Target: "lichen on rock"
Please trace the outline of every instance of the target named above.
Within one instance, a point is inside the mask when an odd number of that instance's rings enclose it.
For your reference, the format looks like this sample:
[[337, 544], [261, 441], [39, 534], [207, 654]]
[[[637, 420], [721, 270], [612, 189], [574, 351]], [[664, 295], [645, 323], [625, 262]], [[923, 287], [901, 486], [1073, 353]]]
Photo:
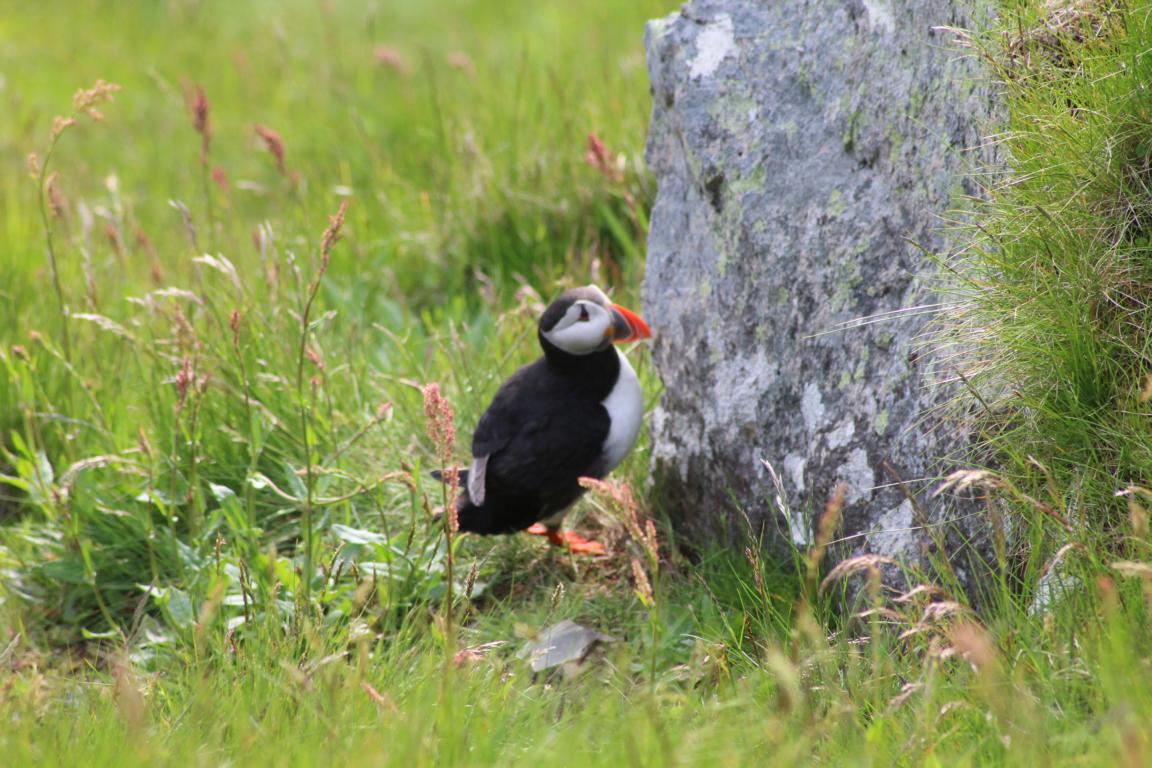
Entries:
[[645, 36], [654, 101], [647, 156], [659, 187], [651, 220], [644, 294], [645, 312], [657, 334], [653, 355], [666, 389], [652, 422], [654, 470], [674, 519], [688, 531], [735, 534], [749, 521], [781, 550], [799, 543], [793, 522], [780, 519], [764, 460], [778, 468], [791, 508], [812, 517], [839, 481], [848, 483], [845, 531], [858, 546], [914, 553], [909, 534], [865, 536], [882, 521], [907, 523], [911, 493], [936, 523], [949, 514], [943, 501], [928, 497], [941, 460], [965, 435], [951, 423], [944, 430], [933, 409], [952, 395], [930, 350], [922, 348], [927, 315], [908, 309], [936, 303], [934, 265], [923, 253], [948, 250], [943, 217], [958, 204], [956, 190], [973, 193], [968, 173], [989, 159], [981, 137], [998, 110], [977, 61], [954, 47], [939, 27], [973, 27], [981, 10], [977, 0], [825, 0], [806, 4], [731, 0], [692, 0], [677, 13], [650, 24]]

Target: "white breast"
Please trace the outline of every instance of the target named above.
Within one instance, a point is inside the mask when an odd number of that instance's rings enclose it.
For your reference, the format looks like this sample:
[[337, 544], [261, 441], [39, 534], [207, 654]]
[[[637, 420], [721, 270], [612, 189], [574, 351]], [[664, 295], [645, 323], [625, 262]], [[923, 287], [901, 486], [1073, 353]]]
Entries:
[[643, 394], [637, 375], [624, 355], [617, 349], [620, 362], [620, 369], [618, 379], [612, 390], [601, 404], [607, 409], [611, 422], [610, 430], [605, 442], [601, 458], [604, 476], [618, 466], [635, 444], [642, 423], [644, 406]]

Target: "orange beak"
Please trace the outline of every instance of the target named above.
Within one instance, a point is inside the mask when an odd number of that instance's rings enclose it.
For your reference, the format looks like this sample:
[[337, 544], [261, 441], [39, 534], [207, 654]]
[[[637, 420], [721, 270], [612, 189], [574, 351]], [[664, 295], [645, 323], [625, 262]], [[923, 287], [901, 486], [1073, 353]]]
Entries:
[[643, 319], [631, 311], [621, 306], [613, 304], [608, 309], [612, 313], [613, 321], [611, 328], [613, 341], [617, 343], [624, 343], [651, 338], [652, 334], [648, 326]]

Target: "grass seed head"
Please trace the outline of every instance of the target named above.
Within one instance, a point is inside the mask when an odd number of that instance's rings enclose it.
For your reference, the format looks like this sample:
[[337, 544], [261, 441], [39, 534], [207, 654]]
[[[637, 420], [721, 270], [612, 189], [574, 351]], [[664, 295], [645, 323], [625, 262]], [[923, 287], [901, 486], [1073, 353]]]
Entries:
[[202, 86], [197, 83], [189, 99], [189, 106], [192, 116], [194, 130], [208, 142], [212, 134], [210, 122], [210, 105]]
[[751, 547], [746, 546], [744, 550], [745, 557], [752, 569], [753, 577], [755, 585], [758, 591], [763, 591], [763, 583], [759, 559]]
[[635, 586], [636, 594], [644, 605], [651, 605], [654, 603], [654, 594], [649, 580], [644, 568], [637, 558], [631, 558], [631, 565]]
[[464, 73], [470, 77], [476, 77], [476, 68], [471, 58], [465, 53], [461, 51], [454, 51], [448, 54], [447, 62], [450, 67]]
[[464, 595], [465, 599], [471, 599], [475, 586], [478, 573], [479, 562], [474, 562], [471, 567], [467, 576], [464, 587]]
[[814, 546], [810, 550], [808, 556], [809, 566], [813, 573], [823, 560], [828, 546], [832, 541], [841, 521], [847, 490], [846, 484], [842, 482], [837, 484], [827, 502], [824, 510], [819, 519]]
[[320, 353], [310, 345], [306, 343], [305, 348], [305, 354], [311, 363], [321, 370], [325, 368], [323, 359]]
[[242, 316], [239, 309], [233, 309], [230, 314], [229, 319], [229, 327], [231, 331], [233, 344], [235, 348], [239, 349], [239, 341]]
[[607, 179], [614, 182], [622, 181], [622, 173], [615, 163], [603, 141], [594, 133], [589, 133], [587, 139], [588, 148], [585, 154], [585, 162], [598, 171]]
[[211, 176], [213, 181], [221, 191], [227, 195], [230, 190], [230, 186], [227, 175], [223, 168], [216, 166], [212, 169]]
[[182, 409], [186, 402], [189, 390], [194, 380], [194, 376], [191, 365], [191, 359], [187, 356], [183, 356], [181, 367], [176, 376], [175, 380], [175, 384], [177, 392], [177, 410]]
[[[124, 243], [119, 229], [113, 222], [108, 222], [105, 228], [105, 234], [109, 244], [113, 251], [118, 257], [122, 257], [124, 253]], [[64, 209], [62, 197], [58, 202], [60, 210], [59, 216], [63, 218]]]
[[283, 176], [287, 176], [285, 157], [285, 146], [282, 138], [279, 133], [270, 128], [261, 124], [255, 124], [254, 129], [259, 138], [261, 139], [266, 149], [274, 158], [276, 162], [278, 171]]
[[332, 249], [339, 240], [341, 236], [349, 201], [346, 199], [341, 201], [338, 211], [329, 218], [329, 224], [322, 236], [321, 249], [321, 254], [324, 264], [326, 265]]
[[450, 404], [441, 392], [439, 384], [435, 383], [430, 383], [423, 388], [424, 409], [426, 420], [427, 433], [435, 448], [438, 457], [445, 467], [449, 464], [454, 449], [455, 437], [454, 414]]
[[1145, 582], [1152, 583], [1152, 564], [1142, 562], [1124, 561], [1118, 561], [1111, 563], [1110, 567], [1123, 576], [1131, 578], [1133, 577], [1138, 578]]
[[955, 625], [949, 634], [952, 645], [956, 652], [967, 661], [981, 674], [993, 673], [999, 670], [999, 656], [994, 644], [987, 630], [973, 622], [967, 621]]
[[139, 427], [137, 431], [137, 445], [139, 450], [146, 456], [150, 458], [153, 456], [153, 449], [151, 444], [143, 427]]
[[397, 713], [398, 709], [389, 697], [381, 693], [365, 680], [360, 683], [362, 689], [376, 705], [386, 709], [393, 713]]
[[406, 75], [410, 73], [410, 68], [404, 55], [396, 49], [386, 45], [381, 45], [376, 47], [374, 53], [374, 57], [378, 63], [402, 75]]
[[424, 408], [427, 434], [433, 443], [438, 461], [443, 472], [443, 481], [448, 490], [448, 497], [444, 512], [447, 517], [449, 529], [453, 533], [459, 530], [458, 512], [456, 504], [459, 480], [459, 468], [452, 461], [456, 436], [453, 411], [449, 402], [443, 395], [437, 383], [429, 383], [423, 389]]
[[98, 79], [91, 88], [78, 90], [74, 95], [73, 104], [75, 112], [85, 114], [95, 121], [103, 120], [103, 114], [95, 107], [113, 100], [113, 94], [121, 90], [119, 85]]
[[48, 202], [50, 211], [53, 217], [61, 220], [65, 218], [67, 211], [67, 206], [65, 198], [59, 188], [59, 173], [54, 171], [48, 177], [45, 183]]
[[827, 575], [820, 584], [819, 589], [820, 593], [824, 592], [828, 586], [840, 579], [846, 579], [859, 573], [867, 573], [871, 576], [879, 572], [881, 565], [895, 565], [896, 561], [890, 557], [870, 553], [848, 558], [838, 563]]
[[54, 117], [50, 134], [50, 138], [53, 143], [57, 140], [64, 131], [75, 124], [75, 119], [70, 117], [58, 116]]

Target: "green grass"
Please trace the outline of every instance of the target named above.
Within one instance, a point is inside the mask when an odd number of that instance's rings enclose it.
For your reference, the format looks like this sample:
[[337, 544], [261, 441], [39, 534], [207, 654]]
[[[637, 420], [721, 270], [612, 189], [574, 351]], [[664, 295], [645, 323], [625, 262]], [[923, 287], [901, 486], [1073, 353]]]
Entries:
[[[104, 631], [134, 609], [140, 583], [189, 582], [213, 555], [259, 558], [270, 544], [286, 549], [335, 523], [377, 529], [428, 517], [425, 490], [382, 479], [423, 461], [420, 384], [442, 380], [465, 425], [473, 423], [500, 379], [531, 356], [535, 309], [562, 274], [599, 278], [626, 297], [638, 287], [649, 185], [640, 160], [648, 104], [637, 28], [660, 7], [591, 10], [570, 16], [557, 4], [442, 4], [434, 14], [400, 4], [367, 11], [298, 2], [270, 17], [266, 9], [177, 3], [139, 10], [76, 4], [70, 14], [24, 7], [3, 22], [10, 107], [3, 116], [8, 165], [22, 168], [29, 151], [47, 156], [53, 115], [70, 113], [73, 90], [99, 77], [122, 85], [99, 124], [83, 118], [62, 133], [47, 170], [65, 202], [50, 224], [68, 323], [62, 326], [33, 180], [10, 173], [0, 187], [10, 247], [0, 267], [3, 288], [0, 418], [13, 497], [26, 511], [6, 542], [23, 575], [17, 586], [54, 618], [53, 629]], [[318, 240], [342, 198], [351, 200], [342, 242], [323, 271]], [[210, 106], [211, 137], [206, 163], [187, 103], [193, 83], [202, 85]], [[602, 173], [585, 163], [586, 137], [593, 131], [620, 152], [620, 172]], [[256, 123], [275, 128], [286, 147], [284, 175], [255, 133]], [[404, 72], [385, 65], [375, 54], [384, 44], [404, 59]], [[299, 325], [313, 287], [317, 291], [304, 350]], [[469, 57], [464, 70], [449, 65], [453, 53]], [[216, 167], [228, 178], [226, 190], [210, 179]], [[181, 375], [193, 380], [182, 394], [175, 382]]]
[[[252, 764], [750, 764], [770, 758], [781, 764], [873, 764], [1026, 765], [1071, 759], [1089, 765], [1141, 764], [1148, 751], [1146, 720], [1151, 711], [1148, 622], [1134, 623], [1116, 600], [1139, 600], [1139, 592], [1086, 599], [1041, 623], [1019, 615], [964, 635], [946, 621], [919, 623], [911, 637], [897, 641], [894, 629], [911, 629], [925, 603], [866, 620], [852, 635], [873, 633], [871, 643], [831, 639], [811, 614], [773, 614], [765, 607], [790, 602], [788, 594], [771, 595], [768, 602], [742, 588], [753, 581], [747, 566], [715, 557], [657, 591], [655, 606], [664, 635], [653, 641], [641, 606], [622, 589], [604, 590], [603, 577], [575, 579], [553, 560], [527, 569], [535, 596], [485, 603], [460, 637], [462, 645], [504, 641], [476, 662], [455, 666], [427, 621], [419, 619], [379, 638], [359, 625], [307, 629], [294, 635], [272, 621], [231, 640], [222, 622], [211, 618], [185, 643], [152, 656], [110, 655], [47, 663], [25, 649], [5, 660], [15, 671], [5, 692], [7, 720], [0, 741], [13, 764], [181, 764], [190, 760]], [[621, 641], [574, 675], [534, 678], [515, 654], [528, 627], [537, 627], [569, 616], [612, 630]], [[654, 651], [659, 672], [649, 677], [645, 658]], [[558, 598], [546, 586], [555, 579], [567, 587]], [[958, 646], [967, 652], [972, 663], [946, 650]], [[364, 617], [371, 627], [379, 614], [372, 608]]]
[[[1125, 552], [1130, 548], [1129, 499], [1146, 505], [1152, 472], [1152, 314], [1148, 301], [1152, 275], [1152, 97], [1147, 85], [1152, 77], [1152, 17], [1146, 3], [1098, 3], [1088, 12], [1067, 15], [1062, 25], [1044, 19], [1030, 3], [1007, 3], [1005, 13], [1006, 38], [983, 41], [984, 53], [999, 67], [1009, 105], [1008, 132], [1000, 144], [1013, 173], [995, 181], [968, 238], [969, 248], [956, 267], [965, 280], [967, 311], [959, 330], [971, 359], [970, 380], [982, 393], [981, 436], [1001, 476], [1040, 503], [1019, 505], [1031, 528], [1021, 567], [1036, 572], [1062, 546], [1074, 542], [1095, 551]], [[1065, 515], [1067, 528], [1040, 509], [1042, 504]]]
[[[660, 510], [599, 495], [574, 516], [608, 543], [611, 556], [593, 561], [562, 556], [525, 537], [447, 539], [434, 514], [446, 491], [426, 477], [440, 450], [426, 435], [422, 386], [438, 382], [455, 411], [461, 457], [472, 425], [502, 378], [535, 355], [534, 326], [541, 304], [564, 284], [594, 278], [628, 302], [636, 298], [652, 191], [641, 157], [649, 106], [640, 39], [643, 21], [671, 9], [658, 3], [288, 3], [11, 4], [0, 13], [0, 156], [10, 170], [47, 155], [53, 116], [70, 114], [72, 93], [100, 78], [122, 86], [98, 123], [83, 117], [61, 134], [49, 167], [59, 215], [44, 187], [58, 295], [35, 180], [18, 171], [0, 177], [5, 249], [0, 268], [0, 747], [7, 765], [138, 764], [739, 765], [746, 764], [1146, 764], [1152, 752], [1152, 579], [1145, 495], [1112, 496], [1148, 480], [1144, 284], [1150, 27], [1142, 10], [1119, 8], [1105, 40], [1074, 48], [1072, 59], [1014, 69], [1005, 80], [1012, 110], [1005, 147], [1019, 175], [976, 214], [985, 239], [969, 252], [970, 333], [989, 372], [977, 385], [1020, 394], [986, 401], [985, 442], [998, 458], [1006, 530], [979, 617], [952, 586], [913, 571], [906, 596], [881, 586], [876, 561], [851, 562], [855, 590], [804, 552], [787, 564], [702, 546], [691, 563], [675, 551], [675, 532], [657, 525], [658, 556], [641, 521]], [[581, 666], [534, 677], [517, 652], [537, 631], [568, 618], [616, 637]], [[998, 63], [1037, 17], [1023, 8], [987, 53]], [[205, 89], [212, 132], [206, 155], [187, 104], [197, 83]], [[642, 444], [617, 475], [633, 489], [646, 488], [647, 447]], [[1047, 611], [1035, 610], [1034, 598], [1055, 571], [1072, 587]], [[325, 253], [322, 235], [342, 201], [350, 202], [339, 242]], [[589, 132], [610, 147], [610, 166], [598, 170], [585, 160]], [[653, 403], [660, 387], [642, 349], [629, 351]], [[286, 148], [283, 174], [254, 125], [274, 129]]]

